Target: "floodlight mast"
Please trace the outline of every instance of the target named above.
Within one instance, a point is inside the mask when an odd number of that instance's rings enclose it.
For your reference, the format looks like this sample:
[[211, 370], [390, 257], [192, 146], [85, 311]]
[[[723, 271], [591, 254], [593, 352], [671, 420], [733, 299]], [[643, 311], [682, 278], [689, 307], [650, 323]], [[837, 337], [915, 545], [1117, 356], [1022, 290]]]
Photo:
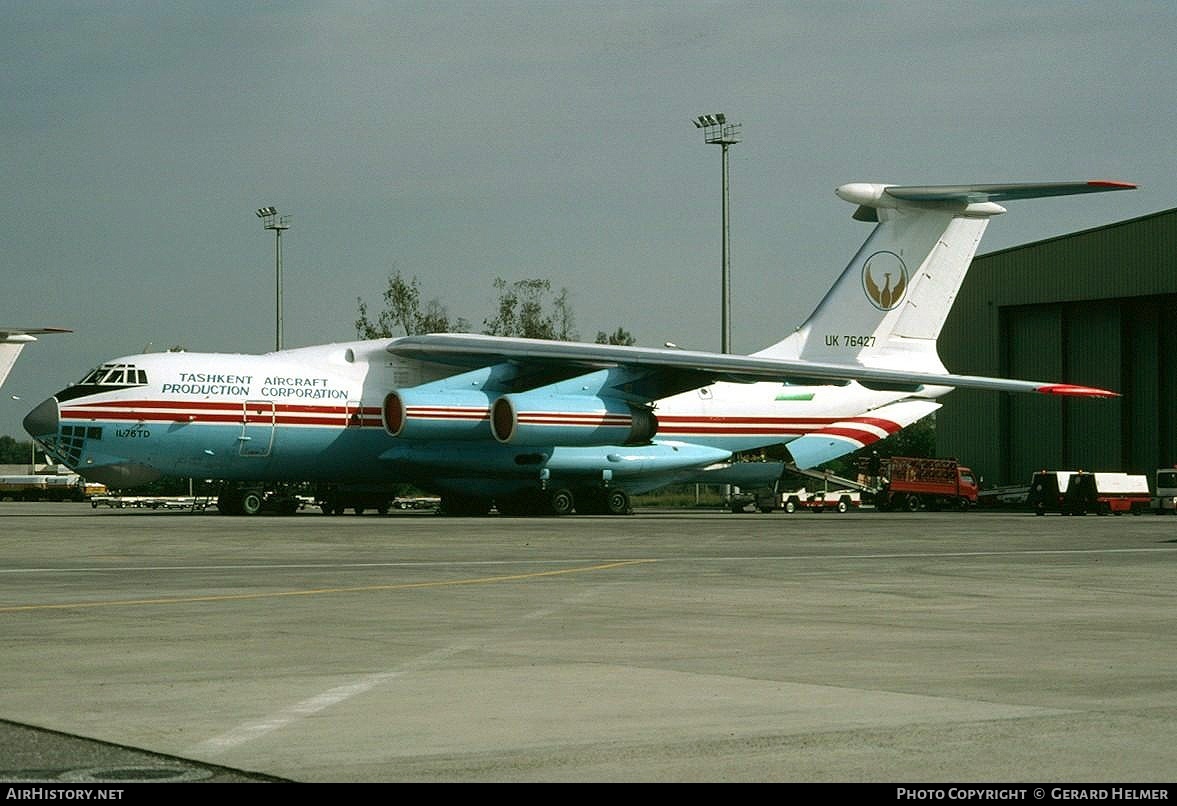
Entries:
[[276, 284], [276, 324], [275, 349], [279, 351], [283, 349], [283, 309], [281, 233], [290, 228], [291, 215], [279, 216], [277, 209], [272, 206], [257, 209], [256, 214], [263, 222], [263, 228], [267, 230], [274, 230], [276, 237], [276, 260], [275, 264]]
[[693, 122], [696, 128], [703, 130], [705, 143], [719, 145], [722, 151], [722, 192], [721, 301], [721, 352], [731, 353], [731, 327], [730, 230], [729, 209], [730, 205], [728, 148], [741, 141], [741, 123], [729, 123], [723, 113], [698, 116]]

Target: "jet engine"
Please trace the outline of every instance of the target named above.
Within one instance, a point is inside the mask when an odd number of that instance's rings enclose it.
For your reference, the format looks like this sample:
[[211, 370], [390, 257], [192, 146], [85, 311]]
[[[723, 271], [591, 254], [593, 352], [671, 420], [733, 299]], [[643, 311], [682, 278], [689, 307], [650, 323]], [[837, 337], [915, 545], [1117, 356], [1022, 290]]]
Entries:
[[392, 436], [407, 439], [451, 440], [484, 439], [490, 434], [489, 422], [490, 396], [480, 391], [445, 391], [408, 388], [390, 392], [384, 399], [382, 413], [384, 428]]
[[636, 445], [648, 443], [657, 432], [658, 423], [653, 411], [616, 399], [583, 395], [571, 396], [541, 395], [524, 393], [504, 395], [495, 400], [491, 408], [491, 432], [500, 443], [516, 446], [573, 446]]

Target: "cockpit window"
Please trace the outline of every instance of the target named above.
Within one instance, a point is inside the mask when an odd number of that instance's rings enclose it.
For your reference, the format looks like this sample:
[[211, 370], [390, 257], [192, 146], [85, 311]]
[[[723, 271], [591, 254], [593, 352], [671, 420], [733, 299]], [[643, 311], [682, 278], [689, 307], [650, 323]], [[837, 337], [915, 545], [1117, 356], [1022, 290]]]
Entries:
[[78, 385], [93, 386], [116, 386], [121, 387], [147, 384], [147, 374], [145, 370], [136, 369], [133, 365], [121, 364], [104, 364], [89, 373], [80, 381]]

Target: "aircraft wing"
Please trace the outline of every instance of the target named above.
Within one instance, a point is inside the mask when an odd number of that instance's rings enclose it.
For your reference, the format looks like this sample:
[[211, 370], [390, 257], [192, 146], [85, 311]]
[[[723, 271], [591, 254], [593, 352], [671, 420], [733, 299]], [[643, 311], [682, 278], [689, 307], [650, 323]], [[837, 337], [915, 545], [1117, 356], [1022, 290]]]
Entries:
[[465, 334], [433, 334], [395, 338], [386, 349], [392, 354], [467, 368], [507, 363], [538, 370], [565, 370], [566, 376], [621, 366], [661, 379], [648, 386], [657, 390], [650, 397], [663, 397], [718, 381], [746, 382], [775, 381], [806, 385], [838, 384], [854, 380], [873, 388], [915, 391], [919, 386], [935, 386], [1080, 397], [1118, 397], [1118, 393], [1098, 388], [1053, 382], [1023, 380], [874, 368], [855, 364], [845, 364], [672, 349], [593, 344]]

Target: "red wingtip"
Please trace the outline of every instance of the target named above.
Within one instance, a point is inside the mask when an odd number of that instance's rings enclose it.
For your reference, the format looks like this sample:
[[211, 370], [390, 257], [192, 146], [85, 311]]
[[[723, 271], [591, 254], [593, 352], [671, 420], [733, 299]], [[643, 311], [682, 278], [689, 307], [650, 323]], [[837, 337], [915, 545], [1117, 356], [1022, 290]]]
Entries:
[[1043, 394], [1076, 397], [1113, 398], [1121, 396], [1117, 392], [1093, 387], [1067, 384], [1052, 384], [1039, 387], [1036, 391]]
[[1088, 186], [1112, 189], [1136, 189], [1138, 186], [1134, 183], [1112, 180], [1091, 180], [1087, 182]]

